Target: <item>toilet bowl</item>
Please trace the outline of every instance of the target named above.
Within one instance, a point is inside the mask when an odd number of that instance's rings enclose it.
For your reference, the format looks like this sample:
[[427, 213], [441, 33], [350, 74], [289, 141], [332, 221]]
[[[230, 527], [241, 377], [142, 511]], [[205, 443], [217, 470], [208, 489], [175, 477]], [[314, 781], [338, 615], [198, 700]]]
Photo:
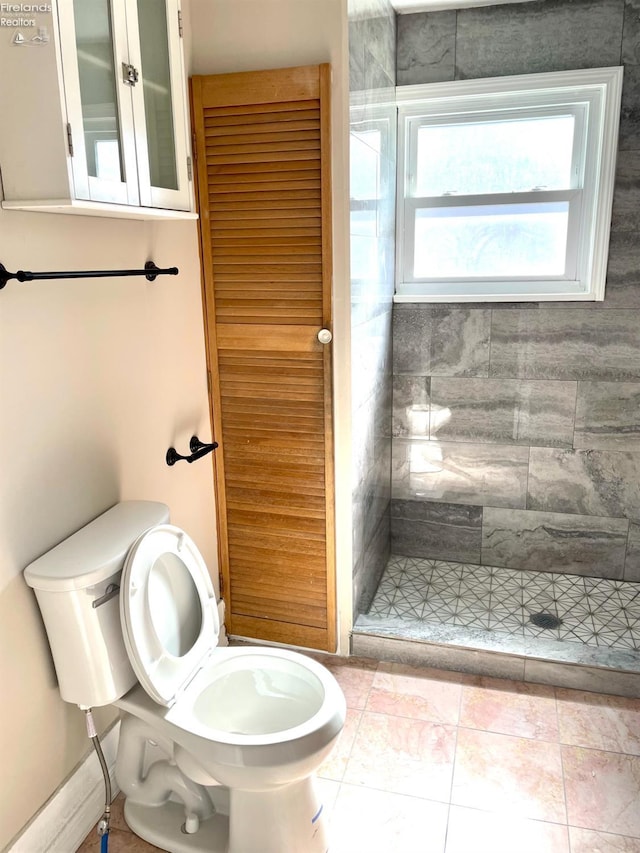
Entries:
[[125, 818], [135, 833], [170, 853], [298, 853], [325, 853], [328, 846], [323, 808], [314, 788], [314, 773], [332, 749], [344, 725], [346, 709], [343, 693], [331, 673], [317, 661], [293, 651], [273, 647], [220, 647], [217, 601], [204, 560], [188, 534], [168, 522], [168, 510], [163, 504], [135, 501], [120, 503], [25, 569], [25, 580], [35, 590], [47, 630], [63, 698], [85, 707], [113, 703], [124, 713], [115, 776], [126, 797]]

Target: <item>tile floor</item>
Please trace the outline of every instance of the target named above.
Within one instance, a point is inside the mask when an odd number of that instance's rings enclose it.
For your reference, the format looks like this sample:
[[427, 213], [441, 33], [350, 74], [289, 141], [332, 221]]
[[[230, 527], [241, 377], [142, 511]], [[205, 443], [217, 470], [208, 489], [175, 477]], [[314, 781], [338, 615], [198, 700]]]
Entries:
[[[387, 565], [368, 613], [369, 616], [396, 617], [475, 629], [484, 629], [514, 636], [543, 638], [622, 650], [640, 650], [640, 584], [575, 575], [525, 571], [398, 556], [393, 556]], [[535, 619], [541, 614], [551, 618], [551, 627], [536, 626]]]
[[[330, 817], [331, 853], [640, 853], [640, 700], [603, 695], [360, 659], [320, 658], [336, 675], [347, 697], [348, 713], [345, 729], [333, 754], [320, 770], [319, 787]], [[129, 833], [117, 806], [110, 841], [110, 853], [149, 853], [155, 849]], [[80, 853], [98, 853], [99, 841], [92, 833], [80, 848]]]

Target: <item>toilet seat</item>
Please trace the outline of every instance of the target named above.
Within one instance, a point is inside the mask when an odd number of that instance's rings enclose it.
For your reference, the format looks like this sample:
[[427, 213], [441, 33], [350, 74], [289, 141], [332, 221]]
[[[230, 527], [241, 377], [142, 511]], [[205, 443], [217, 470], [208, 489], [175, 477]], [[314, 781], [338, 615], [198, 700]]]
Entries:
[[219, 620], [215, 592], [203, 558], [192, 539], [181, 529], [165, 523], [152, 528], [141, 535], [129, 550], [122, 573], [120, 591], [120, 612], [124, 642], [131, 664], [140, 683], [151, 698], [162, 705], [170, 707], [205, 664], [219, 640]]

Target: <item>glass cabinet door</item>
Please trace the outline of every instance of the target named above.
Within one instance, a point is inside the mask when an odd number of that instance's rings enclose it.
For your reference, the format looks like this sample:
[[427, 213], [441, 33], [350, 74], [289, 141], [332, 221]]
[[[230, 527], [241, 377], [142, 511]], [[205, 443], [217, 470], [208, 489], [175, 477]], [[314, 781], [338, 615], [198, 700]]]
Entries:
[[165, 0], [137, 0], [141, 58], [143, 74], [142, 80], [147, 138], [147, 152], [151, 186], [174, 190], [178, 188], [176, 164], [171, 77]]
[[146, 139], [146, 145], [139, 144], [138, 152], [141, 196], [143, 203], [154, 207], [189, 208], [188, 178], [186, 174], [186, 145], [180, 130], [184, 124], [183, 114], [184, 104], [181, 51], [178, 27], [178, 6], [175, 0], [135, 0], [139, 41], [141, 72], [141, 86], [136, 87], [136, 100], [142, 95], [142, 104], [134, 104], [138, 134]]
[[[74, 144], [74, 157], [79, 156], [86, 161], [78, 166], [87, 173], [83, 196], [90, 199], [135, 204], [139, 204], [135, 160], [135, 148], [131, 148], [133, 134], [129, 87], [118, 65], [118, 39], [123, 31], [126, 38], [126, 22], [117, 5], [114, 9], [108, 0], [73, 0], [73, 10], [80, 106], [82, 121], [82, 145]], [[77, 195], [83, 191], [76, 180]]]

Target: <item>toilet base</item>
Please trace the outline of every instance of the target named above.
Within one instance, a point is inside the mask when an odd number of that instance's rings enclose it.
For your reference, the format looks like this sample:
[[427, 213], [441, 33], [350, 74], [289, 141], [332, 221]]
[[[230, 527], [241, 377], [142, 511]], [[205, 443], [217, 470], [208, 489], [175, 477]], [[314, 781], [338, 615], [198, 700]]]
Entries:
[[251, 791], [236, 789], [230, 790], [230, 832], [228, 853], [309, 853], [327, 853], [328, 843], [324, 808], [316, 793], [313, 775], [285, 786], [262, 791]]
[[147, 806], [125, 800], [124, 817], [131, 830], [146, 841], [170, 853], [285, 853], [327, 853], [328, 842], [324, 809], [315, 792], [314, 781], [312, 776], [289, 785], [265, 791], [244, 791], [235, 789], [230, 792], [231, 819], [220, 812], [201, 822], [197, 833], [187, 834], [182, 831], [184, 820], [184, 805], [168, 801], [161, 806]]
[[126, 799], [124, 809], [125, 822], [133, 832], [144, 840], [169, 853], [227, 853], [229, 831], [228, 816], [217, 813], [200, 823], [200, 827], [196, 833], [188, 834], [182, 831], [184, 820], [184, 805], [168, 802], [160, 806], [145, 806]]

